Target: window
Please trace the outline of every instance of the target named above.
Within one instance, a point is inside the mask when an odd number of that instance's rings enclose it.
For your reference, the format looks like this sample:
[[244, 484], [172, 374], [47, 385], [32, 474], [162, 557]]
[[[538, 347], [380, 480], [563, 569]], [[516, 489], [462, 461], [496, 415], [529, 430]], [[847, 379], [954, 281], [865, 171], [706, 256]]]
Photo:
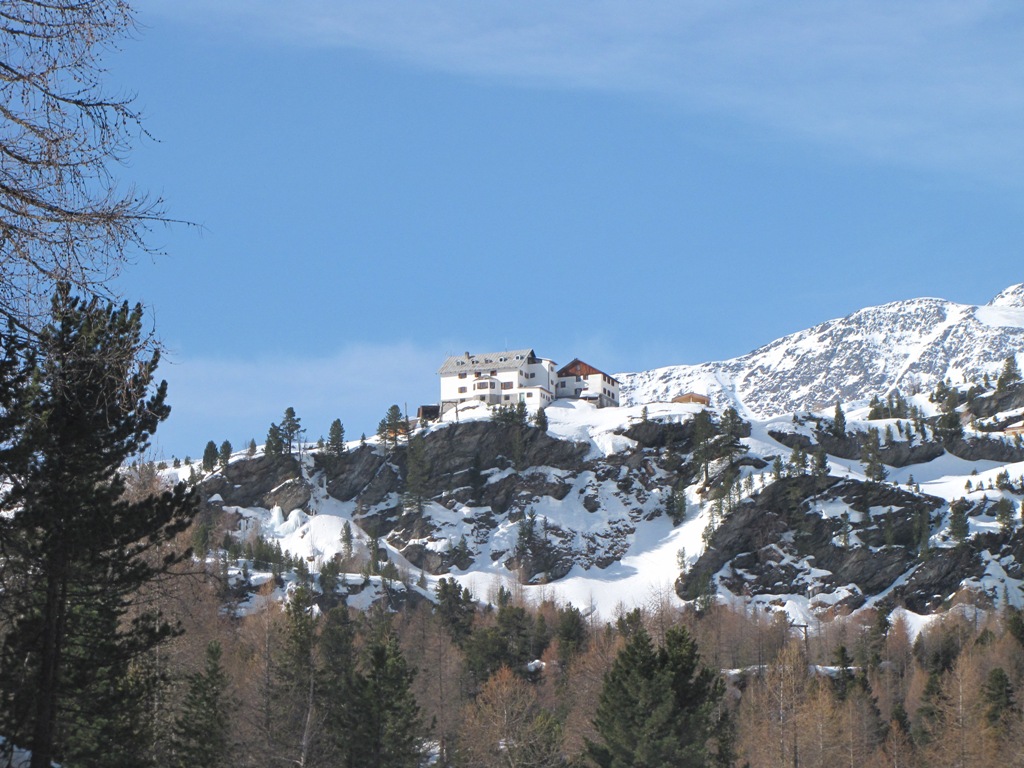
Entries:
[[528, 398], [532, 398], [533, 397], [533, 393], [531, 392], [526, 393], [526, 395]]
[[475, 383], [475, 388], [478, 390], [484, 390], [489, 388], [487, 381], [483, 381]]
[[504, 401], [508, 401], [510, 400], [510, 396], [508, 395], [504, 395], [503, 398]]
[[475, 371], [474, 374], [475, 378], [480, 378], [482, 375], [483, 374], [479, 371]]
[[467, 392], [467, 387], [463, 386], [458, 388], [458, 393], [462, 394]]
[[501, 387], [504, 390], [512, 389], [513, 387], [513, 382], [502, 382]]
[[458, 377], [460, 379], [465, 379], [467, 376], [466, 372], [459, 372]]
[[489, 375], [493, 377], [497, 375], [497, 370], [491, 370]]

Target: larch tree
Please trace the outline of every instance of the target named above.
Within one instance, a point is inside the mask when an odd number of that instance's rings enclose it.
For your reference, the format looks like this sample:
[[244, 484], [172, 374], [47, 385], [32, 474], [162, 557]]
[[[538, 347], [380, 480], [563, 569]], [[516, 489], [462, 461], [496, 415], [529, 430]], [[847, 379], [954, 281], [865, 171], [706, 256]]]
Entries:
[[[122, 464], [143, 452], [158, 424], [168, 415], [166, 384], [153, 381], [159, 355], [142, 358], [142, 309], [77, 299], [64, 284], [52, 302], [52, 322], [37, 335], [37, 355], [22, 358], [31, 385], [19, 389], [0, 420], [10, 429], [0, 440], [0, 471], [8, 481], [0, 497], [0, 580], [7, 631], [0, 647], [0, 734], [32, 751], [31, 768], [48, 768], [54, 759], [72, 765], [128, 765], [141, 748], [133, 712], [139, 691], [129, 673], [133, 662], [177, 631], [157, 611], [135, 602], [140, 587], [186, 558], [170, 542], [192, 522], [195, 502], [183, 483], [165, 492], [132, 500], [126, 499]], [[0, 343], [6, 350], [12, 339], [0, 336]]]
[[0, 30], [0, 148], [2, 163], [0, 202], [0, 314], [15, 322], [20, 332], [33, 333], [48, 322], [49, 302], [57, 283], [71, 284], [82, 296], [109, 297], [109, 283], [129, 261], [134, 250], [148, 250], [145, 240], [150, 223], [162, 220], [162, 205], [130, 187], [119, 188], [112, 170], [127, 160], [134, 136], [143, 130], [130, 98], [112, 97], [104, 86], [104, 57], [135, 31], [132, 7], [124, 0], [8, 0], [3, 3]]

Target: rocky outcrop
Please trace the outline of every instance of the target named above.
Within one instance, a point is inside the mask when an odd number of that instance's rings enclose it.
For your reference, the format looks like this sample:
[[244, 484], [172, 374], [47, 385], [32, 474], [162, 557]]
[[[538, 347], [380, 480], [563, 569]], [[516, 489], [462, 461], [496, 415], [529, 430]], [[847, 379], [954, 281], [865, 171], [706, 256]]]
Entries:
[[272, 457], [260, 456], [248, 459], [233, 461], [203, 482], [203, 495], [208, 498], [219, 494], [225, 505], [245, 507], [257, 506], [267, 508], [279, 505], [286, 511], [302, 508], [308, 503], [310, 496], [309, 489], [302, 481], [298, 461], [292, 456], [280, 456]]
[[[818, 485], [811, 476], [784, 478], [767, 487], [724, 519], [713, 535], [710, 546], [676, 586], [681, 597], [694, 600], [712, 579], [736, 594], [755, 595], [801, 594], [847, 610], [861, 606], [867, 597], [881, 592], [918, 563], [916, 527], [925, 519], [930, 527], [933, 513], [944, 505], [943, 500], [890, 485], [832, 478]], [[821, 509], [840, 503], [847, 516], [822, 514]], [[840, 592], [845, 596], [833, 602], [819, 597]], [[944, 571], [927, 580], [929, 590], [940, 580]]]

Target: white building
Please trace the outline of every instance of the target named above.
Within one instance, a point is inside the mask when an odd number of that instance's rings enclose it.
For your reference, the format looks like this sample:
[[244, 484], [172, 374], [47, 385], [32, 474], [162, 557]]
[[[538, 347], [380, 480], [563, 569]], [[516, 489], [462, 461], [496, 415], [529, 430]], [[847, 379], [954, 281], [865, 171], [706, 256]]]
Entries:
[[474, 355], [466, 354], [448, 358], [438, 372], [441, 378], [441, 408], [442, 413], [458, 403], [474, 400], [493, 405], [511, 405], [523, 401], [531, 412], [546, 407], [555, 399], [556, 374], [554, 361], [537, 357], [532, 348]]
[[617, 407], [619, 403], [619, 382], [613, 377], [578, 359], [575, 359], [557, 372], [556, 398], [569, 398], [586, 400], [593, 403], [598, 407]]
[[485, 354], [454, 356], [447, 359], [438, 372], [441, 378], [441, 413], [445, 412], [459, 403], [470, 401], [479, 401], [492, 405], [512, 405], [522, 401], [531, 412], [546, 407], [557, 398], [584, 399], [600, 407], [619, 405], [619, 383], [616, 379], [577, 359], [557, 372], [553, 360], [538, 357], [532, 348]]

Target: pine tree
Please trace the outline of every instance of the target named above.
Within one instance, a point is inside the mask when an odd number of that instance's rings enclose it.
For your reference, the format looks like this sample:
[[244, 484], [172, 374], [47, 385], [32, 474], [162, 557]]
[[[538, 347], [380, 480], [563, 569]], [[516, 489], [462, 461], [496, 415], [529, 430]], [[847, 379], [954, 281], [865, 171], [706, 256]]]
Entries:
[[281, 437], [283, 441], [285, 450], [288, 454], [292, 453], [296, 439], [300, 432], [301, 428], [300, 420], [296, 415], [294, 408], [289, 406], [285, 411], [280, 427]]
[[397, 447], [400, 437], [406, 435], [408, 431], [408, 427], [403, 417], [401, 410], [397, 404], [394, 404], [389, 407], [385, 417], [385, 421], [387, 432], [387, 437], [390, 441], [393, 447]]
[[272, 743], [283, 759], [298, 765], [305, 765], [311, 762], [311, 751], [315, 735], [318, 678], [315, 661], [316, 637], [318, 618], [313, 609], [313, 591], [302, 583], [293, 592], [285, 610], [284, 642], [276, 658], [273, 683], [274, 728], [271, 737]]
[[959, 543], [963, 543], [969, 534], [969, 525], [967, 513], [971, 506], [963, 497], [952, 502], [950, 506], [950, 516], [949, 531], [954, 540]]
[[1004, 391], [1010, 384], [1021, 380], [1021, 374], [1016, 361], [1016, 356], [1011, 354], [1004, 360], [1004, 364], [1000, 374], [997, 380], [997, 391]]
[[325, 449], [328, 454], [335, 457], [341, 456], [345, 450], [345, 445], [344, 441], [345, 437], [344, 427], [339, 419], [335, 419], [330, 426]]
[[232, 453], [232, 446], [229, 440], [224, 440], [221, 445], [218, 452], [218, 459], [221, 466], [226, 467], [230, 461]]
[[264, 449], [264, 456], [273, 457], [284, 455], [285, 447], [284, 439], [280, 427], [276, 424], [271, 422], [266, 439]]
[[[176, 631], [152, 607], [134, 602], [141, 586], [185, 559], [169, 543], [192, 522], [195, 501], [183, 484], [161, 494], [127, 501], [121, 466], [146, 448], [150, 435], [167, 415], [166, 384], [153, 384], [159, 355], [143, 356], [142, 308], [74, 299], [62, 284], [53, 302], [52, 321], [38, 336], [38, 355], [21, 358], [33, 386], [20, 387], [11, 400], [0, 385], [0, 400], [8, 399], [0, 429], [15, 426], [0, 439], [0, 473], [8, 482], [0, 498], [0, 536], [5, 554], [0, 563], [4, 608], [9, 620], [0, 648], [0, 734], [33, 751], [32, 768], [48, 767], [53, 759], [70, 765], [127, 765], [145, 750], [146, 729], [139, 730], [139, 702], [153, 678], [129, 676], [134, 662]], [[13, 345], [9, 337], [0, 337], [0, 345], [6, 353]]]
[[788, 464], [793, 475], [798, 476], [806, 474], [808, 464], [807, 453], [801, 445], [797, 444], [792, 450]]
[[748, 450], [741, 443], [742, 432], [744, 423], [735, 409], [730, 406], [724, 410], [719, 427], [719, 435], [715, 442], [714, 457], [719, 458], [724, 458], [731, 461], [737, 455]]
[[323, 756], [328, 764], [344, 768], [361, 765], [357, 750], [367, 739], [362, 704], [365, 698], [365, 682], [356, 669], [355, 632], [346, 606], [339, 606], [328, 612], [323, 621], [323, 629], [318, 640], [317, 689], [317, 705], [322, 727]]
[[847, 426], [846, 421], [845, 414], [841, 408], [841, 404], [837, 401], [835, 407], [832, 428], [832, 435], [837, 439], [845, 439]]
[[865, 434], [862, 440], [861, 461], [867, 481], [880, 483], [885, 480], [888, 473], [881, 459], [881, 449], [879, 432], [877, 428], [871, 427]]
[[548, 420], [545, 408], [539, 408], [534, 418], [534, 425], [540, 430], [546, 432], [548, 429]]
[[202, 467], [205, 472], [212, 472], [216, 466], [218, 458], [218, 450], [214, 440], [209, 440], [205, 447], [202, 460]]
[[257, 449], [257, 445], [255, 439], [251, 438], [247, 446], [246, 453], [247, 457], [252, 458], [256, 453]]
[[422, 726], [419, 709], [411, 690], [414, 672], [406, 663], [396, 639], [386, 625], [374, 630], [366, 646], [361, 701], [361, 738], [354, 748], [364, 768], [418, 768], [423, 757]]
[[706, 410], [702, 410], [693, 417], [693, 459], [701, 467], [705, 484], [709, 482], [709, 471], [710, 463], [714, 457], [711, 442], [715, 434], [715, 430], [710, 413]]
[[231, 763], [229, 733], [231, 701], [228, 694], [228, 680], [221, 665], [221, 646], [216, 640], [207, 645], [204, 671], [190, 676], [187, 693], [173, 728], [172, 741], [173, 765], [177, 768], [193, 768], [198, 765], [207, 768], [227, 768]]
[[438, 581], [436, 588], [437, 602], [437, 615], [454, 642], [461, 645], [470, 635], [475, 613], [475, 604], [471, 593], [468, 588], [460, 585], [454, 578], [448, 579], [443, 578]]
[[634, 630], [605, 677], [594, 722], [600, 742], [588, 742], [588, 755], [600, 768], [630, 768], [634, 766], [657, 766], [704, 767], [715, 763], [708, 749], [716, 730], [715, 706], [724, 693], [722, 683], [712, 671], [701, 666], [696, 645], [683, 627], [672, 627], [666, 633], [664, 646], [656, 649], [645, 629], [641, 626]]
[[406, 454], [406, 495], [409, 507], [419, 513], [423, 512], [423, 504], [427, 490], [427, 484], [429, 473], [429, 468], [426, 453], [426, 443], [421, 433], [409, 439]]
[[1002, 497], [995, 502], [992, 510], [994, 513], [996, 521], [1004, 532], [1012, 533], [1016, 526], [1016, 519], [1014, 505], [1012, 501], [1006, 497]]
[[947, 389], [945, 397], [940, 403], [940, 415], [935, 425], [935, 434], [946, 446], [963, 438], [963, 427], [958, 410], [960, 403], [960, 392], [955, 389]]

